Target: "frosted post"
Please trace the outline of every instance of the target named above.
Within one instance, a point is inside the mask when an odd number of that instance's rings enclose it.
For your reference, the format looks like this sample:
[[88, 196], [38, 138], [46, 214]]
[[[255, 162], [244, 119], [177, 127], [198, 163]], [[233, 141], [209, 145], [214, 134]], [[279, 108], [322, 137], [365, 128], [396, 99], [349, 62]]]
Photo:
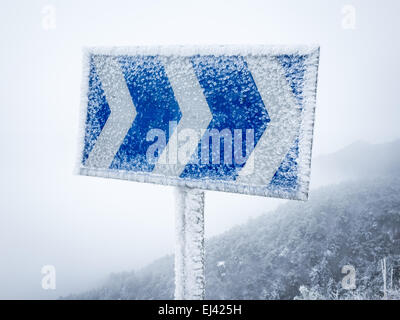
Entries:
[[384, 295], [383, 299], [386, 300], [387, 300], [387, 288], [386, 281], [387, 277], [386, 272], [386, 258], [384, 258], [381, 260], [381, 264], [383, 279], [383, 291]]
[[186, 187], [176, 187], [176, 220], [175, 271], [175, 300], [200, 300], [204, 299], [205, 293], [204, 258], [204, 192], [199, 190]]

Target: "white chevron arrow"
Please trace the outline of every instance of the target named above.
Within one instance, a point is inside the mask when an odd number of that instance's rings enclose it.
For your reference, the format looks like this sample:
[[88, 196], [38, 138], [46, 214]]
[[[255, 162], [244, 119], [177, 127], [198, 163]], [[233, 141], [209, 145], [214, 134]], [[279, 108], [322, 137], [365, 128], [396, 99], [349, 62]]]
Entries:
[[111, 112], [86, 162], [86, 167], [99, 168], [108, 168], [111, 164], [136, 116], [136, 111], [119, 63], [117, 57], [97, 55], [93, 57], [94, 64], [102, 86], [108, 104], [110, 108]]
[[264, 185], [268, 185], [284, 159], [289, 150], [293, 145], [298, 134], [301, 121], [301, 110], [297, 104], [291, 88], [286, 78], [283, 68], [279, 62], [275, 57], [264, 56], [262, 57], [248, 57], [246, 60], [250, 71], [269, 115], [270, 121], [267, 127], [250, 156], [245, 165], [239, 173], [236, 182], [241, 184]]
[[[176, 177], [180, 175], [193, 154], [197, 149], [198, 144], [202, 134], [209, 124], [212, 119], [212, 115], [204, 96], [203, 89], [201, 88], [190, 61], [189, 57], [162, 57], [161, 60], [163, 64], [182, 114], [180, 121], [160, 156], [158, 161], [155, 166], [153, 173]], [[164, 162], [168, 158], [168, 165]], [[185, 137], [187, 140], [183, 141]]]

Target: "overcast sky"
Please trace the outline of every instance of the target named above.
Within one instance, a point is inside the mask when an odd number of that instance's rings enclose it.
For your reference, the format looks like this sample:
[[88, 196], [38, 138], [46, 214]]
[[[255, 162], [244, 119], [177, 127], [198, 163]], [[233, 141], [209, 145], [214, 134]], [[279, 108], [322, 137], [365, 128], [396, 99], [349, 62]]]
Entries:
[[[313, 155], [333, 152], [359, 139], [375, 143], [390, 141], [400, 137], [400, 110], [398, 98], [400, 1], [219, 1], [215, 0], [187, 1], [31, 1], [1, 1], [0, 5], [0, 35], [2, 43], [0, 53], [0, 96], [1, 100], [0, 137], [1, 154], [0, 163], [0, 298], [53, 298], [90, 287], [109, 273], [138, 268], [164, 254], [173, 252], [173, 222], [174, 212], [172, 188], [139, 183], [73, 176], [77, 148], [81, 74], [81, 47], [97, 45], [210, 44], [320, 44], [321, 48]], [[214, 235], [274, 207], [284, 201], [263, 198], [211, 192], [206, 193], [206, 235]], [[57, 290], [44, 291], [41, 287], [41, 266], [50, 264], [55, 266], [57, 274]], [[348, 20], [349, 9], [345, 5], [355, 9], [355, 21]]]

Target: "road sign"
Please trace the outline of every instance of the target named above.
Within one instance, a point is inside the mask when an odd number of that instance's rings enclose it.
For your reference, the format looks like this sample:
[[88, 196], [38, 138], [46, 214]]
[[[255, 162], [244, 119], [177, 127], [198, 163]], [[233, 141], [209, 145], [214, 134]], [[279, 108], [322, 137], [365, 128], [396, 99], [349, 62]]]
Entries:
[[307, 199], [310, 174], [310, 165], [319, 54], [319, 47], [279, 47], [253, 46], [247, 47], [215, 46], [211, 47], [98, 48], [87, 49], [84, 56], [82, 148], [79, 161], [79, 174], [196, 188], [295, 199]]

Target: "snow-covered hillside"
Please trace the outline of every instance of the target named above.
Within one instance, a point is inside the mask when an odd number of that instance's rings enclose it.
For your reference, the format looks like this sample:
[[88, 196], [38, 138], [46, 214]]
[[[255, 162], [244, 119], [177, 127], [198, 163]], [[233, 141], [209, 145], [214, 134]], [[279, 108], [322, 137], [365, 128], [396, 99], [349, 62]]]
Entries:
[[[312, 190], [308, 202], [289, 202], [273, 212], [261, 216], [207, 241], [206, 246], [206, 299], [272, 299], [323, 298], [330, 299], [359, 298], [378, 299], [383, 297], [382, 259], [386, 259], [387, 294], [389, 298], [399, 298], [400, 278], [400, 200], [399, 149], [394, 148], [399, 142], [385, 145], [369, 145], [357, 143], [335, 154], [318, 159], [315, 173], [331, 171], [331, 177], [340, 177], [342, 181], [347, 176], [353, 180]], [[110, 299], [172, 299], [174, 290], [173, 256], [165, 256], [140, 271], [114, 274], [100, 287], [82, 294], [72, 295], [67, 298]], [[356, 272], [356, 290], [345, 290], [342, 285], [342, 268], [346, 265], [352, 265]], [[326, 184], [335, 181], [319, 177]]]

